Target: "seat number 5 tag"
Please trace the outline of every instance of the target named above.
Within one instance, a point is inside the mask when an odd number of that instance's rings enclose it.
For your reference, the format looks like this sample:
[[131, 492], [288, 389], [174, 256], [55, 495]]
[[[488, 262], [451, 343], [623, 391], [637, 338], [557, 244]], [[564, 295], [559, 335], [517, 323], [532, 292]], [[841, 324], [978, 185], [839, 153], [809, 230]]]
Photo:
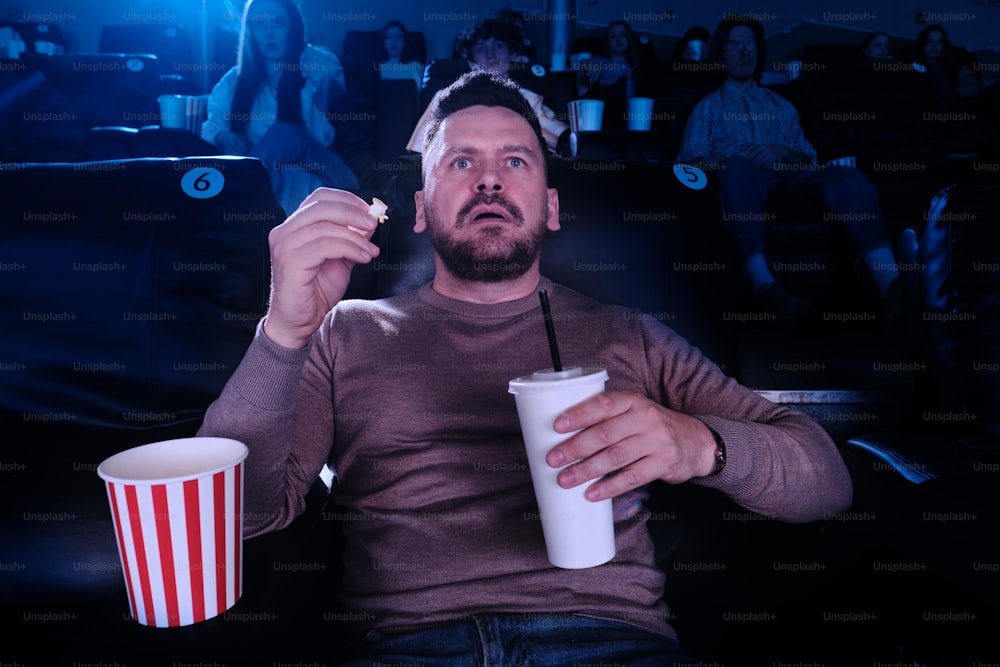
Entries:
[[197, 167], [188, 171], [182, 178], [181, 185], [183, 192], [194, 199], [207, 199], [218, 195], [223, 189], [225, 182], [224, 175], [218, 170], [214, 168]]
[[673, 169], [675, 176], [681, 184], [690, 189], [697, 190], [703, 189], [707, 184], [707, 176], [700, 168], [690, 165], [678, 163], [674, 165]]

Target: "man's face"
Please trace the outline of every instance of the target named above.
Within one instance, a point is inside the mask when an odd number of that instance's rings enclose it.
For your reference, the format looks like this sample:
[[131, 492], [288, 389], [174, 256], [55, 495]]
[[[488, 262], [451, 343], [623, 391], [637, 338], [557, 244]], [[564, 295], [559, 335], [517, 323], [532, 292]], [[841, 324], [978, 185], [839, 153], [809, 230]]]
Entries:
[[513, 53], [506, 42], [493, 38], [477, 40], [470, 50], [469, 57], [469, 64], [472, 69], [484, 70], [503, 75], [507, 75], [513, 58]]
[[416, 232], [429, 231], [433, 245], [443, 267], [454, 276], [471, 282], [499, 282], [515, 279], [536, 268], [545, 230], [559, 230], [557, 191], [547, 187], [544, 167], [545, 153], [527, 121], [514, 111], [501, 107], [473, 106], [452, 114], [442, 124], [439, 131], [424, 153], [424, 188], [416, 194]]
[[731, 79], [738, 82], [745, 82], [753, 79], [757, 63], [757, 52], [752, 29], [747, 26], [735, 26], [730, 29], [729, 37], [723, 48], [723, 60], [727, 70], [727, 76]]

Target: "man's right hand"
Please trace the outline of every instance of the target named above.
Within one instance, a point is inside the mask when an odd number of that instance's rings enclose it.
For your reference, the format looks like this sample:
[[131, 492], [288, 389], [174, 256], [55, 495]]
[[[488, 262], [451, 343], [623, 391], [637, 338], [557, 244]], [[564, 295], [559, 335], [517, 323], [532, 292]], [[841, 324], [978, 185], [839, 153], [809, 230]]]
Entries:
[[347, 289], [352, 269], [357, 263], [368, 263], [379, 254], [379, 248], [369, 241], [378, 225], [369, 212], [369, 204], [349, 191], [321, 188], [313, 192], [286, 221], [272, 230], [269, 235], [272, 271], [270, 304], [264, 327], [265, 335], [280, 346], [294, 349], [304, 347], [327, 313], [343, 296]]

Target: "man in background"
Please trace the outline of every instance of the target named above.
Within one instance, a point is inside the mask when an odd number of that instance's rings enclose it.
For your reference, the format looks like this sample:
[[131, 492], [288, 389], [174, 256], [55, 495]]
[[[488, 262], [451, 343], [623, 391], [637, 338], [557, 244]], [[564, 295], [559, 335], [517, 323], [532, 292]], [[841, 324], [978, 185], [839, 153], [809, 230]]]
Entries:
[[[521, 52], [522, 35], [516, 26], [509, 22], [491, 18], [480, 21], [467, 32], [462, 41], [462, 50], [470, 69], [474, 71], [485, 71], [503, 76], [509, 77], [512, 66]], [[529, 103], [541, 125], [544, 139], [549, 152], [566, 155], [569, 147], [569, 128], [567, 124], [557, 119], [555, 113], [543, 103], [542, 96], [522, 86], [521, 93]], [[423, 135], [429, 120], [429, 111], [435, 104], [438, 92], [417, 123], [406, 146], [408, 150], [420, 152]]]
[[725, 66], [726, 78], [721, 87], [701, 100], [692, 111], [686, 125], [678, 162], [698, 165], [718, 175], [723, 226], [736, 246], [760, 309], [776, 316], [778, 323], [793, 328], [804, 324], [815, 315], [813, 304], [784, 290], [770, 271], [765, 243], [765, 204], [771, 193], [805, 191], [819, 198], [843, 226], [874, 281], [882, 301], [884, 318], [891, 321], [903, 316], [898, 269], [875, 187], [862, 172], [848, 166], [819, 166], [816, 151], [804, 135], [795, 108], [787, 100], [758, 84], [765, 60], [765, 40], [761, 22], [735, 16], [722, 21], [711, 38], [710, 59]]

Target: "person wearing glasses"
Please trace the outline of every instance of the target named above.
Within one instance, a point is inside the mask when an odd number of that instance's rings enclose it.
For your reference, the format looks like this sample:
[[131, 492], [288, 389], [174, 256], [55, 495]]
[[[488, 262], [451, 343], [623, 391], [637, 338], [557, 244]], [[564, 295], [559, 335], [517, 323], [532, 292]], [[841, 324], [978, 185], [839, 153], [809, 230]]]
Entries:
[[727, 75], [721, 87], [706, 96], [693, 108], [686, 125], [678, 162], [697, 165], [718, 175], [723, 225], [736, 246], [760, 310], [773, 315], [777, 324], [796, 330], [816, 315], [812, 303], [785, 290], [774, 278], [765, 252], [765, 201], [775, 191], [803, 191], [816, 193], [835, 219], [842, 224], [880, 293], [884, 322], [890, 327], [903, 316], [897, 265], [875, 188], [863, 173], [852, 167], [819, 165], [815, 149], [805, 137], [795, 108], [786, 99], [758, 84], [766, 60], [763, 26], [757, 21], [733, 15], [720, 22], [709, 44], [709, 58], [723, 66]]

